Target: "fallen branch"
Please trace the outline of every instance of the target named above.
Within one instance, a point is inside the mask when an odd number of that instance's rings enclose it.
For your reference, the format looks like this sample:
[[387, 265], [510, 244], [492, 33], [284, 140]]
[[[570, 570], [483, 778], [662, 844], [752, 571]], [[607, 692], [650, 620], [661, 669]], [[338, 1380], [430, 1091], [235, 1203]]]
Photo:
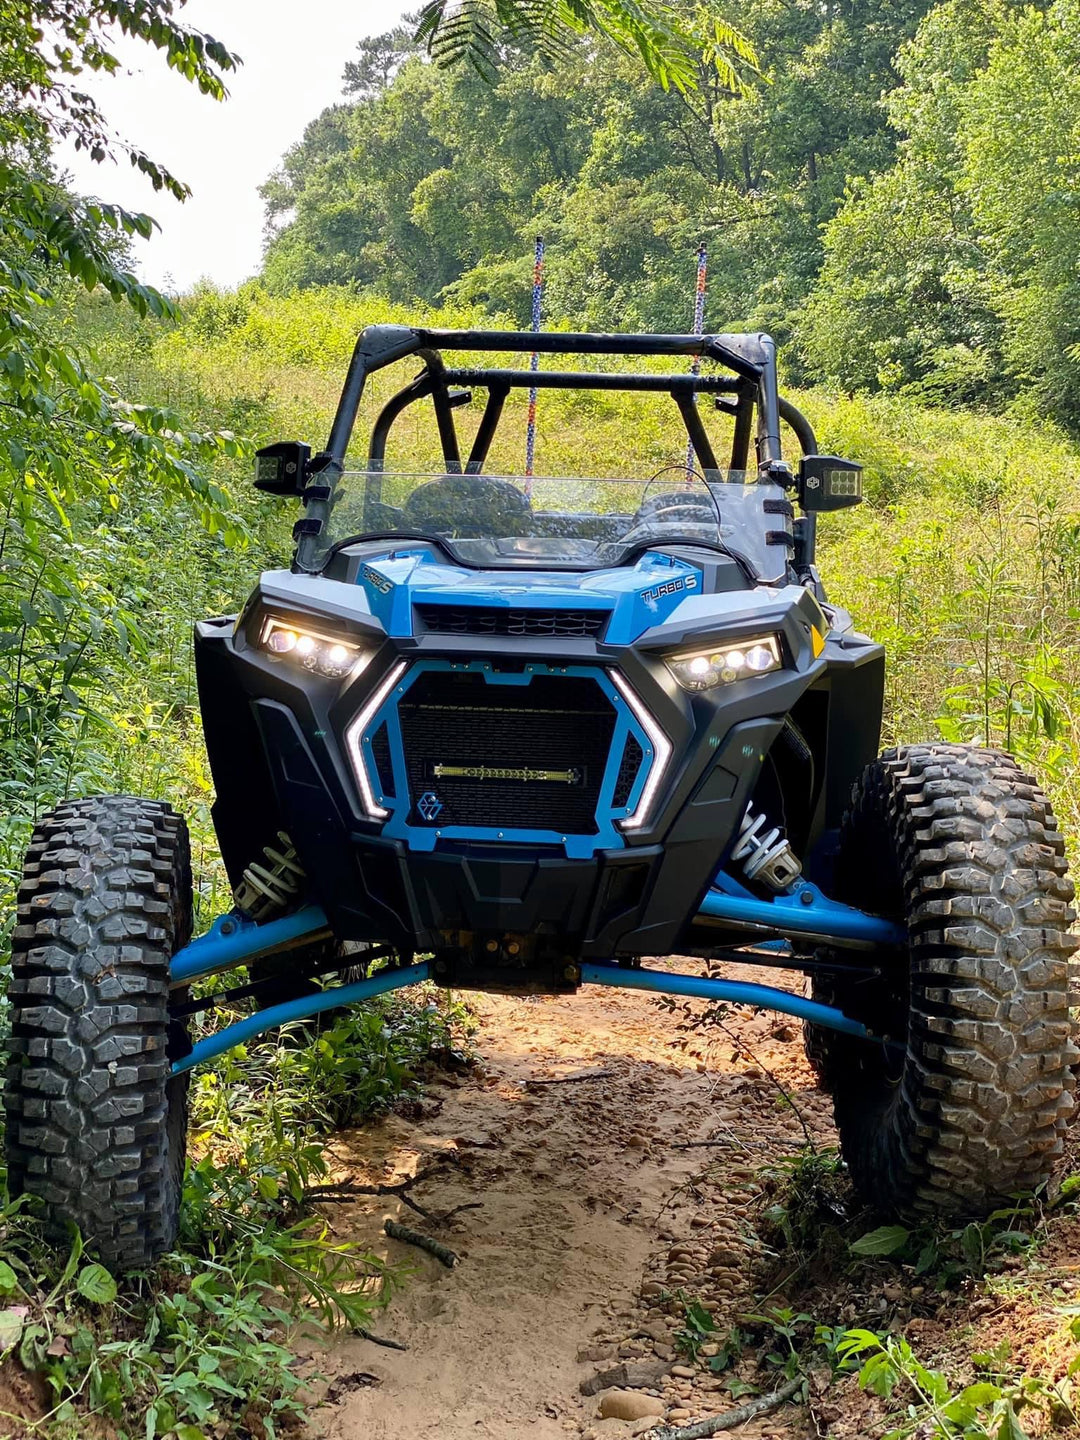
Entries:
[[[448, 1215], [439, 1215], [426, 1209], [409, 1194], [410, 1189], [418, 1183], [427, 1179], [452, 1162], [447, 1157], [436, 1161], [424, 1170], [397, 1182], [389, 1184], [366, 1184], [349, 1179], [312, 1187], [305, 1192], [305, 1198], [316, 1203], [324, 1202], [343, 1203], [350, 1197], [360, 1195], [397, 1198], [429, 1223], [436, 1226], [446, 1223]], [[458, 1212], [451, 1210], [450, 1215]]]
[[526, 1085], [530, 1087], [535, 1086], [546, 1086], [587, 1081], [613, 1077], [616, 1072], [611, 1069], [601, 1069], [551, 1077], [535, 1077], [527, 1080]]
[[737, 1408], [683, 1427], [664, 1427], [649, 1431], [646, 1440], [704, 1440], [724, 1430], [731, 1429], [778, 1408], [795, 1394], [803, 1386], [803, 1376], [797, 1376], [775, 1391], [755, 1399]]
[[384, 1231], [389, 1237], [414, 1246], [424, 1250], [432, 1255], [448, 1268], [454, 1268], [460, 1259], [457, 1254], [439, 1241], [415, 1231], [388, 1218], [384, 1223]]
[[478, 1209], [483, 1208], [483, 1202], [469, 1202], [460, 1204], [441, 1214], [438, 1218], [438, 1223], [443, 1225], [447, 1224], [458, 1215], [465, 1212]]
[[378, 1335], [362, 1327], [356, 1327], [352, 1333], [359, 1337], [383, 1347], [403, 1352], [409, 1350], [406, 1344]]

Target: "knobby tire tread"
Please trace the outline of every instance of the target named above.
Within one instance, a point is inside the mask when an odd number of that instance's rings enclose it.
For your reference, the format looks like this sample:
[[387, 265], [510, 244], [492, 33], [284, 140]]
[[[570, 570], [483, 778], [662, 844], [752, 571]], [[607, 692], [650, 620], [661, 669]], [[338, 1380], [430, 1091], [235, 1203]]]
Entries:
[[[843, 822], [837, 872], [837, 898], [907, 920], [909, 952], [882, 953], [883, 963], [907, 972], [893, 981], [907, 991], [907, 1048], [900, 1068], [890, 1076], [881, 1047], [809, 1026], [806, 1051], [833, 1099], [843, 1152], [856, 1187], [880, 1209], [906, 1214], [983, 1214], [1017, 1192], [1033, 1190], [1051, 1178], [1074, 1103], [1076, 1049], [1069, 1012], [1068, 961], [1079, 942], [1068, 932], [1074, 916], [1063, 841], [1048, 801], [1034, 780], [1007, 753], [943, 743], [890, 749], [864, 771]], [[813, 997], [857, 1015], [882, 1033], [881, 989], [836, 976], [814, 978]]]
[[186, 1138], [188, 1076], [170, 1077], [171, 1060], [189, 1047], [185, 1028], [169, 1019], [169, 957], [189, 941], [193, 919], [190, 855], [186, 823], [168, 804], [129, 797], [101, 797], [62, 803], [37, 824], [28, 850], [12, 940], [12, 1031], [5, 1097], [9, 1191], [30, 1194], [42, 1201], [49, 1230], [58, 1236], [72, 1222], [107, 1266], [119, 1272], [143, 1269], [173, 1244], [177, 1230]]

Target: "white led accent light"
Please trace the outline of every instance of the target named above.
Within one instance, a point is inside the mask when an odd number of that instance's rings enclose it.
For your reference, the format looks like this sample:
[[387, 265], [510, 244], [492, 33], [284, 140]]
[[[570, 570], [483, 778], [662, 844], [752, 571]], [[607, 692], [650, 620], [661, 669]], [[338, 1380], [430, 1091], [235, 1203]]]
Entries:
[[648, 737], [653, 753], [648, 775], [636, 808], [633, 813], [618, 822], [622, 829], [638, 829], [644, 825], [653, 801], [664, 776], [673, 751], [673, 746], [655, 719], [644, 706], [632, 688], [617, 671], [610, 671], [610, 677], [624, 700]]
[[345, 729], [346, 745], [360, 793], [363, 807], [369, 818], [380, 821], [388, 819], [389, 811], [377, 802], [363, 753], [363, 733], [407, 668], [407, 662], [399, 661], [390, 670], [362, 708]]

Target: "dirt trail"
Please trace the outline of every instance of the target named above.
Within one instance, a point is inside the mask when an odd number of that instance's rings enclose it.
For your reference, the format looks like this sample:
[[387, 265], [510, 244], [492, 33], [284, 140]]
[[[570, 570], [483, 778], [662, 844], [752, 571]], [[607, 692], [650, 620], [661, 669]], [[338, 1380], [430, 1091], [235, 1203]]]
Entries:
[[[780, 1016], [739, 1012], [730, 1017], [731, 1035], [679, 1036], [678, 1019], [644, 994], [586, 989], [573, 999], [478, 997], [480, 1064], [473, 1073], [435, 1085], [416, 1120], [393, 1116], [373, 1127], [339, 1137], [334, 1148], [341, 1173], [369, 1183], [387, 1183], [430, 1169], [412, 1193], [431, 1212], [474, 1204], [437, 1233], [462, 1256], [455, 1270], [381, 1235], [386, 1216], [430, 1232], [431, 1227], [393, 1197], [326, 1206], [335, 1233], [417, 1269], [378, 1322], [379, 1331], [409, 1346], [400, 1354], [359, 1338], [341, 1341], [321, 1365], [337, 1381], [312, 1430], [330, 1440], [398, 1440], [429, 1434], [447, 1440], [487, 1436], [551, 1439], [569, 1434], [631, 1435], [637, 1428], [617, 1419], [598, 1420], [598, 1400], [580, 1395], [580, 1381], [625, 1359], [682, 1362], [670, 1345], [677, 1320], [657, 1297], [664, 1286], [703, 1298], [721, 1322], [747, 1300], [746, 1275], [756, 1242], [744, 1218], [762, 1161], [799, 1146], [801, 1123], [762, 1068], [765, 1064], [788, 1088], [817, 1139], [832, 1143], [828, 1106], [803, 1058], [799, 1025]], [[716, 1377], [675, 1370], [653, 1388], [678, 1423], [727, 1408], [732, 1403]], [[739, 1435], [791, 1437], [805, 1433], [800, 1411], [790, 1409], [738, 1431]], [[707, 1164], [714, 1170], [708, 1185], [686, 1188]], [[784, 981], [772, 972], [754, 971], [754, 978]], [[680, 1148], [712, 1137], [716, 1146]]]

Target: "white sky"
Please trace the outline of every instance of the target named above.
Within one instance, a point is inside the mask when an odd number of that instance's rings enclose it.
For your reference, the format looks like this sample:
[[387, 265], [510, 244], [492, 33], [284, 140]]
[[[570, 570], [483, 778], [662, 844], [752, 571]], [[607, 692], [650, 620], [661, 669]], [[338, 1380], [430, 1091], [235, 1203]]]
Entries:
[[83, 154], [64, 149], [57, 162], [72, 175], [75, 189], [152, 214], [161, 228], [148, 243], [139, 242], [137, 267], [145, 281], [183, 291], [204, 275], [223, 285], [234, 285], [256, 272], [261, 260], [263, 206], [257, 191], [289, 146], [300, 138], [306, 124], [341, 96], [341, 75], [360, 38], [387, 30], [414, 5], [397, 0], [190, 0], [178, 14], [182, 22], [215, 36], [245, 62], [227, 82], [231, 96], [221, 105], [200, 94], [196, 87], [169, 70], [158, 53], [141, 44], [121, 42], [116, 48], [130, 70], [95, 82], [92, 88], [114, 128], [186, 182], [194, 192], [184, 204], [157, 192], [128, 163], [96, 165]]

